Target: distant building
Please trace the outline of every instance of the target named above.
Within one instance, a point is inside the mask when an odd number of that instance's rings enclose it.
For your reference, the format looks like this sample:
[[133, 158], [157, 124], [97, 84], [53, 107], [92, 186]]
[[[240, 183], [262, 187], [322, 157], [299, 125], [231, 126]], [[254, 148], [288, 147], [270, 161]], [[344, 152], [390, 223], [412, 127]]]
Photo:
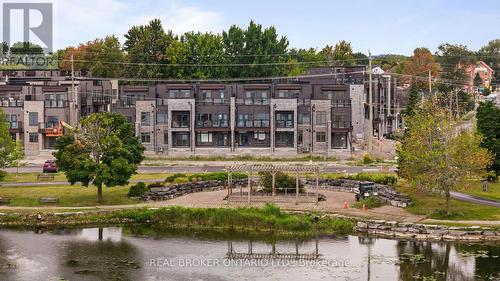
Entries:
[[465, 90], [471, 92], [476, 92], [477, 88], [474, 84], [474, 80], [477, 73], [482, 81], [482, 86], [486, 88], [490, 88], [491, 83], [494, 78], [494, 70], [487, 64], [483, 61], [479, 61], [474, 64], [470, 64], [465, 67], [466, 83], [464, 87]]

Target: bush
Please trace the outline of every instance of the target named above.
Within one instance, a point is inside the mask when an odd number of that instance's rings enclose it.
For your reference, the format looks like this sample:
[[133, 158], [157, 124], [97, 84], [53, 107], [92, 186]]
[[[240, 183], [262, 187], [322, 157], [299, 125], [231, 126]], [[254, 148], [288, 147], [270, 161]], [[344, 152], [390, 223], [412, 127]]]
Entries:
[[372, 164], [374, 161], [372, 157], [368, 154], [366, 154], [363, 156], [362, 163], [365, 164]]
[[[193, 181], [193, 179], [200, 181], [214, 180], [223, 181], [227, 181], [228, 176], [228, 172], [212, 172], [210, 173], [199, 173], [193, 174], [188, 176], [189, 181]], [[234, 172], [232, 174], [232, 179], [234, 180], [238, 179], [247, 178], [247, 174], [244, 173]]]
[[190, 180], [186, 177], [176, 177], [173, 181], [174, 184], [185, 183], [189, 182]]
[[[285, 190], [290, 193], [291, 192], [295, 192], [296, 186], [296, 178], [282, 172], [277, 172], [275, 176], [276, 192], [279, 193], [285, 193]], [[263, 187], [263, 191], [267, 193], [272, 193], [272, 174], [269, 172], [261, 172], [259, 173], [261, 180], [261, 184]], [[302, 181], [299, 180], [299, 192], [304, 192], [304, 187]]]
[[170, 183], [174, 182], [175, 179], [181, 177], [185, 177], [185, 175], [181, 173], [177, 173], [172, 175], [171, 175], [166, 178], [165, 180], [166, 182], [170, 182]]
[[145, 184], [144, 182], [139, 182], [136, 184], [131, 186], [128, 193], [128, 197], [141, 197], [148, 189]]
[[361, 209], [363, 206], [364, 204], [367, 209], [377, 208], [380, 207], [384, 205], [384, 201], [378, 197], [376, 196], [371, 196], [369, 197], [359, 201], [354, 204], [354, 207], [357, 208]]
[[4, 180], [6, 176], [6, 172], [0, 170], [0, 181], [3, 181]]
[[346, 178], [351, 179], [363, 181], [370, 181], [375, 183], [382, 184], [392, 185], [396, 183], [397, 182], [397, 178], [396, 176], [391, 174], [377, 173], [358, 173], [358, 174], [350, 176], [346, 176]]

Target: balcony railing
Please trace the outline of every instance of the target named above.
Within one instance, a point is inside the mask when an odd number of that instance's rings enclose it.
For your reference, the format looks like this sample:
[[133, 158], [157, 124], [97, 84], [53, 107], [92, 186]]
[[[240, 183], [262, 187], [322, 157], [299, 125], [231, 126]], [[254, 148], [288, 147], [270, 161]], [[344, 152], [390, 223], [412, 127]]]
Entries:
[[237, 127], [244, 128], [253, 128], [270, 127], [270, 121], [268, 120], [238, 120], [237, 125]]
[[110, 103], [110, 97], [108, 96], [93, 96], [92, 99], [92, 103], [95, 104], [106, 104]]
[[349, 128], [347, 129], [351, 128], [351, 122], [349, 121], [339, 121], [335, 122], [332, 122], [332, 128]]
[[65, 100], [45, 100], [44, 102], [44, 106], [47, 108], [60, 108], [67, 107], [67, 101]]
[[229, 125], [229, 124], [228, 120], [217, 120], [213, 121], [197, 121], [196, 123], [196, 127], [201, 128], [220, 127], [228, 127]]
[[351, 100], [333, 100], [332, 103], [332, 107], [337, 107], [335, 108], [342, 107], [351, 107]]
[[24, 102], [21, 100], [7, 99], [9, 100], [0, 100], [0, 107], [23, 107]]
[[187, 121], [179, 121], [173, 120], [172, 123], [172, 128], [189, 128], [189, 123], [191, 122]]
[[267, 98], [245, 98], [243, 99], [236, 99], [236, 104], [241, 105], [269, 105], [269, 99]]
[[294, 123], [293, 121], [277, 120], [276, 123], [276, 127], [279, 128], [294, 128]]
[[210, 98], [206, 99], [202, 99], [196, 100], [196, 104], [201, 105], [222, 105], [229, 104], [229, 100], [227, 99], [219, 98], [211, 99], [213, 98]]
[[22, 122], [18, 121], [10, 121], [9, 124], [9, 129], [15, 130], [18, 129], [22, 129]]
[[297, 105], [310, 106], [311, 104], [311, 100], [309, 99], [300, 98], [298, 99], [297, 100]]

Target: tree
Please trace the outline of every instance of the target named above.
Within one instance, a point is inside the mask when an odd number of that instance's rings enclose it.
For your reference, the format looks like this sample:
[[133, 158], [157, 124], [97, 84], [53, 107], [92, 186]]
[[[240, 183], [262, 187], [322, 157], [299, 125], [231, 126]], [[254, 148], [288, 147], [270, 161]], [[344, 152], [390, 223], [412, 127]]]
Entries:
[[147, 25], [134, 26], [128, 30], [125, 36], [124, 50], [128, 53], [128, 61], [132, 63], [129, 67], [128, 72], [130, 76], [137, 77], [159, 78], [164, 77], [168, 77], [169, 72], [167, 50], [172, 41], [177, 40], [171, 31], [165, 32], [161, 22], [158, 18], [150, 21]]
[[0, 55], [4, 55], [8, 54], [9, 50], [9, 45], [5, 42], [1, 42], [0, 45]]
[[488, 42], [488, 44], [482, 47], [476, 54], [477, 58], [484, 61], [486, 63], [495, 70], [494, 77], [495, 75], [495, 81], [492, 82], [496, 83], [500, 83], [500, 71], [498, 70], [500, 67], [500, 39], [496, 39]]
[[64, 171], [69, 182], [73, 184], [80, 181], [85, 187], [91, 184], [97, 187], [98, 191], [98, 199], [99, 203], [103, 203], [102, 189], [103, 185], [110, 187], [120, 185], [125, 185], [133, 174], [136, 173], [137, 166], [143, 159], [143, 154], [144, 148], [140, 143], [137, 137], [134, 136], [134, 129], [124, 116], [116, 113], [109, 113], [96, 113], [92, 114], [81, 121], [81, 130], [76, 130], [57, 139], [54, 154], [59, 170]]
[[478, 132], [484, 136], [484, 137], [481, 143], [481, 146], [487, 149], [494, 155], [494, 159], [490, 165], [489, 170], [495, 173], [497, 178], [500, 174], [500, 108], [496, 106], [491, 102], [487, 102], [480, 104], [477, 110], [477, 126]]
[[24, 150], [21, 141], [17, 140], [19, 141], [15, 141], [15, 145], [10, 157], [11, 162], [10, 166], [12, 167], [16, 167], [16, 177], [18, 176], [19, 172], [19, 167], [21, 163], [21, 161], [24, 157]]
[[324, 47], [320, 53], [324, 58], [325, 60], [330, 61], [330, 65], [341, 66], [351, 66], [355, 64], [353, 52], [352, 50], [351, 43], [344, 40], [340, 40], [334, 47], [328, 45]]
[[[13, 160], [13, 154], [15, 150], [15, 143], [10, 134], [9, 129], [9, 124], [6, 116], [2, 109], [0, 109], [0, 170], [1, 169], [8, 167], [12, 164]], [[2, 180], [4, 175], [1, 170], [0, 171], [0, 180]]]
[[[275, 179], [275, 185], [277, 193], [286, 193], [284, 192], [293, 193], [296, 191], [296, 178], [282, 172], [276, 172]], [[272, 193], [272, 174], [269, 172], [260, 172], [259, 175], [261, 179], [261, 184], [263, 187], [263, 191], [268, 193]], [[299, 191], [300, 193], [304, 192], [304, 188], [303, 184], [299, 179]]]
[[469, 50], [467, 46], [459, 44], [454, 44], [444, 43], [438, 46], [438, 50], [436, 53], [437, 59], [441, 66], [443, 70], [442, 77], [448, 79], [463, 80], [466, 78], [465, 72], [466, 66], [476, 63], [476, 58], [473, 51]]
[[41, 46], [39, 45], [28, 42], [15, 42], [10, 48], [10, 50], [11, 54], [15, 55], [36, 54], [43, 54], [43, 50]]
[[420, 186], [432, 191], [439, 191], [445, 194], [446, 202], [446, 212], [450, 214], [450, 192], [459, 188], [462, 184], [466, 184], [471, 178], [484, 175], [487, 167], [491, 161], [492, 157], [489, 151], [480, 146], [482, 138], [478, 133], [465, 130], [457, 131], [456, 121], [449, 111], [440, 107], [434, 98], [425, 102], [416, 110], [415, 114], [407, 119], [408, 131], [397, 148], [398, 160], [398, 172], [400, 176]]
[[403, 73], [410, 77], [408, 78], [402, 77], [408, 80], [412, 80], [412, 79], [416, 82], [418, 89], [422, 90], [428, 88], [428, 79], [427, 81], [428, 72], [430, 71], [432, 77], [439, 77], [439, 73], [440, 69], [439, 64], [436, 63], [434, 58], [431, 52], [426, 48], [422, 47], [415, 49], [413, 55], [409, 60], [404, 63], [403, 69]]
[[409, 117], [413, 116], [417, 107], [419, 106], [421, 99], [419, 91], [417, 87], [417, 84], [413, 81], [411, 84], [408, 94], [408, 102], [405, 110], [404, 113], [405, 116]]
[[476, 74], [473, 81], [474, 86], [479, 87], [483, 84], [483, 81], [480, 76], [479, 73], [476, 73]]

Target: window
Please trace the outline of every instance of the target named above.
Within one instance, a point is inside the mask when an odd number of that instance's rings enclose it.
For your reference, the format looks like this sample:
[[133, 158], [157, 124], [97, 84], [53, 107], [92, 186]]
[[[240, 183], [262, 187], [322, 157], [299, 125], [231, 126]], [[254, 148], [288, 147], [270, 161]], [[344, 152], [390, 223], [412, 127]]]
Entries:
[[[29, 112], [29, 126], [38, 126], [38, 112]], [[39, 140], [35, 141], [38, 142], [38, 141]]]
[[167, 113], [163, 112], [158, 112], [157, 115], [157, 123], [160, 124], [166, 124], [167, 122]]
[[279, 90], [278, 93], [278, 98], [299, 98], [300, 92], [300, 90]]
[[190, 98], [191, 94], [191, 90], [187, 89], [183, 90], [170, 90], [168, 91], [169, 95], [169, 98]]
[[301, 112], [303, 113], [299, 113], [299, 124], [309, 124], [310, 122], [310, 112]]
[[59, 118], [58, 116], [47, 116], [46, 119], [47, 117], [46, 127], [54, 127], [58, 126]]
[[133, 123], [133, 117], [131, 116], [126, 116], [127, 122], [132, 123]]
[[298, 145], [302, 145], [303, 143], [303, 131], [301, 130], [298, 131], [298, 135], [297, 139]]
[[29, 133], [29, 142], [32, 143], [37, 143], [38, 141], [38, 133]]
[[150, 143], [151, 139], [150, 133], [141, 133], [141, 142], [144, 143]]
[[168, 143], [168, 138], [169, 136], [168, 131], [164, 131], [164, 137], [163, 141], [166, 146]]
[[317, 132], [316, 135], [316, 142], [326, 142], [326, 133], [324, 132]]
[[197, 135], [197, 142], [200, 143], [212, 143], [212, 133], [210, 132], [198, 132]]
[[279, 112], [281, 113], [276, 113], [276, 127], [281, 128], [292, 128], [294, 127], [293, 112]]
[[333, 148], [343, 148], [343, 149], [347, 148], [347, 135], [344, 133], [334, 133], [332, 141], [332, 144]]
[[254, 138], [260, 141], [262, 141], [266, 140], [267, 135], [266, 132], [262, 131], [257, 131], [255, 132], [254, 133]]
[[186, 128], [190, 127], [189, 122], [189, 112], [176, 112], [174, 113], [173, 114], [172, 127], [177, 127], [177, 128], [181, 127], [182, 128]]
[[249, 121], [249, 114], [243, 113], [245, 114], [240, 113], [239, 115], [238, 113], [238, 119], [237, 126], [240, 127], [246, 127], [247, 121]]
[[228, 127], [228, 114], [226, 113], [219, 113], [217, 116], [217, 125], [221, 127]]
[[173, 139], [173, 143], [172, 143], [174, 147], [189, 147], [190, 145], [190, 137], [189, 133], [185, 132], [177, 132], [172, 134]]
[[141, 125], [144, 126], [150, 126], [151, 122], [149, 121], [151, 121], [151, 117], [149, 116], [151, 116], [150, 112], [141, 112]]
[[316, 113], [316, 125], [325, 125], [326, 123], [326, 112], [324, 111], [319, 111], [317, 112]]

